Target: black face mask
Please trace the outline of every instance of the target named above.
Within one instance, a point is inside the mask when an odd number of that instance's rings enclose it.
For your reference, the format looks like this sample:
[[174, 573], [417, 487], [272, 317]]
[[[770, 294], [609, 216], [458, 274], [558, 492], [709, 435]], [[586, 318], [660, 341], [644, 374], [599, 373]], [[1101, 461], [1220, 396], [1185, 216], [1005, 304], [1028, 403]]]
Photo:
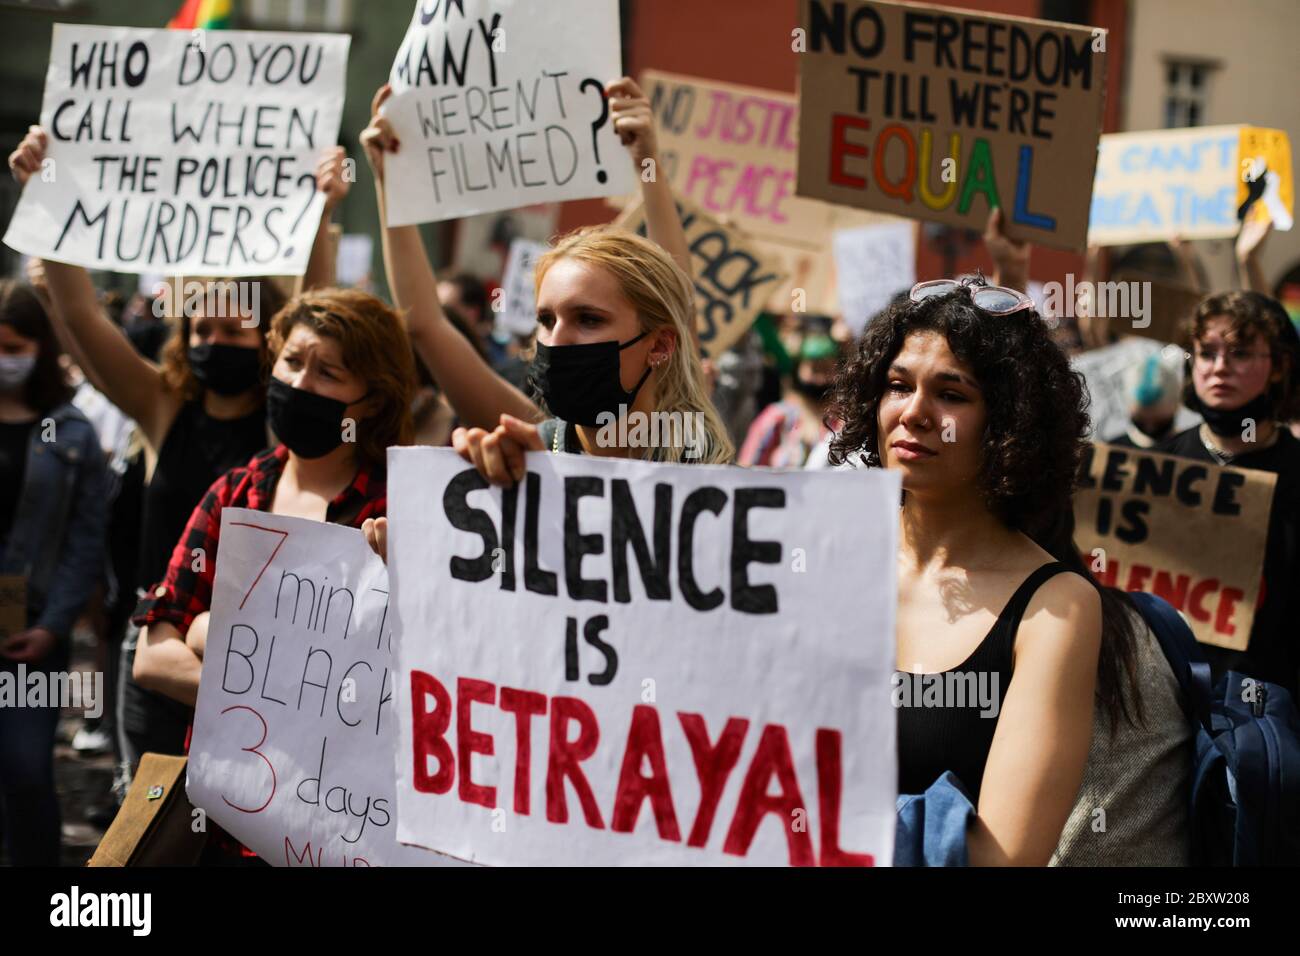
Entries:
[[831, 383], [827, 382], [819, 383], [813, 383], [796, 377], [793, 382], [794, 390], [814, 403], [820, 404], [825, 402], [831, 390]]
[[1201, 414], [1212, 433], [1225, 437], [1234, 435], [1240, 436], [1244, 429], [1243, 421], [1248, 418], [1257, 424], [1273, 418], [1273, 401], [1268, 390], [1237, 409], [1217, 409], [1206, 406], [1193, 391], [1191, 408]]
[[547, 346], [538, 341], [535, 356], [530, 367], [530, 378], [542, 395], [548, 409], [566, 422], [592, 427], [600, 425], [599, 417], [606, 412], [617, 416], [620, 405], [630, 406], [652, 370], [648, 368], [631, 393], [625, 392], [621, 386], [619, 353], [649, 334], [643, 333], [622, 345], [615, 340], [583, 345]]
[[188, 360], [196, 379], [206, 388], [220, 395], [229, 396], [237, 395], [252, 389], [260, 383], [262, 374], [261, 349], [219, 344], [206, 343], [188, 349]]
[[302, 458], [313, 459], [322, 457], [342, 445], [342, 429], [347, 403], [311, 392], [293, 387], [272, 376], [267, 390], [267, 414], [270, 427], [280, 441], [292, 452]]

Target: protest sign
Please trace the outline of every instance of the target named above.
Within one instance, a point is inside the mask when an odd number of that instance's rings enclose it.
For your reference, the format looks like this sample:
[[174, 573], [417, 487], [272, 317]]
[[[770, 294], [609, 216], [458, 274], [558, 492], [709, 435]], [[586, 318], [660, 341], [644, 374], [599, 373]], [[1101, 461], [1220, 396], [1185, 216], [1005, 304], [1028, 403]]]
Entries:
[[1075, 542], [1101, 584], [1129, 591], [1143, 591], [1159, 595], [1185, 615], [1199, 642], [1243, 651], [1248, 643], [1260, 589], [1271, 502], [1277, 475], [1263, 470], [1230, 468], [1163, 454], [1097, 443], [1091, 446], [1082, 484], [1075, 496]]
[[219, 556], [189, 759], [187, 791], [190, 801], [268, 863], [283, 866], [448, 865], [456, 861], [396, 842], [394, 767], [396, 732], [394, 672], [390, 660], [393, 625], [386, 569], [356, 529], [244, 509], [223, 510]]
[[1054, 247], [1083, 249], [1105, 88], [1105, 30], [917, 4], [902, 5], [874, 0], [800, 0], [800, 23], [807, 44], [800, 61], [798, 195], [910, 217], [982, 230], [991, 207], [1003, 207], [1008, 236]]
[[112, 271], [227, 276], [304, 273], [325, 201], [315, 188], [315, 169], [323, 149], [338, 143], [349, 36], [232, 31], [196, 32], [55, 24], [40, 121], [50, 138], [45, 166], [27, 182], [4, 240], [13, 249], [34, 256]]
[[861, 334], [870, 318], [886, 307], [897, 292], [909, 290], [916, 282], [915, 269], [916, 225], [909, 221], [838, 230], [833, 237], [839, 307], [844, 320], [856, 336]]
[[[1090, 400], [1088, 411], [1091, 422], [1091, 437], [1100, 442], [1122, 437], [1129, 425], [1131, 398], [1126, 389], [1125, 378], [1130, 369], [1161, 353], [1162, 347], [1151, 339], [1130, 336], [1110, 345], [1082, 352], [1070, 357], [1071, 368], [1083, 375]], [[1175, 418], [1175, 426], [1180, 430], [1200, 421], [1199, 416], [1180, 405]], [[1174, 346], [1165, 346], [1175, 351], [1163, 360], [1181, 363], [1181, 349]]]
[[612, 0], [549, 0], [545, 5], [519, 0], [420, 0], [388, 77], [394, 94], [383, 107], [403, 148], [385, 158], [388, 224], [396, 226], [447, 219], [544, 202], [614, 195], [633, 190], [637, 171], [612, 126], [604, 86], [622, 75], [618, 4]]
[[548, 245], [517, 237], [511, 243], [501, 287], [501, 309], [496, 312], [495, 327], [511, 335], [526, 336], [534, 332], [537, 325], [535, 297], [534, 270], [537, 258], [546, 251]]
[[677, 196], [696, 205], [702, 213], [751, 237], [757, 251], [788, 277], [770, 296], [773, 311], [805, 311], [831, 313], [838, 311], [830, 251], [832, 230], [888, 220], [884, 217], [794, 196], [793, 189], [796, 174], [798, 101], [790, 94], [646, 69], [640, 82], [652, 105], [658, 129], [662, 165]]
[[895, 657], [897, 475], [887, 472], [782, 472], [529, 453], [526, 479], [511, 489], [492, 488], [450, 449], [390, 449], [390, 571], [398, 623], [397, 660], [402, 708], [398, 776], [398, 838], [478, 862], [498, 864], [889, 864], [895, 826], [895, 715], [889, 695]]
[[1188, 239], [1234, 236], [1246, 214], [1268, 217], [1277, 229], [1290, 229], [1295, 204], [1289, 141], [1284, 131], [1237, 125], [1109, 134], [1101, 137], [1089, 228], [1089, 244], [1112, 245], [1166, 240], [1178, 236]]
[[[777, 261], [772, 261], [753, 238], [734, 228], [729, 228], [688, 200], [677, 199], [677, 207], [692, 259], [693, 279], [697, 295], [696, 318], [701, 350], [705, 357], [715, 358], [730, 347], [750, 328], [760, 312], [766, 309], [773, 293], [782, 287], [786, 277]], [[638, 202], [628, 207], [616, 222], [622, 227], [646, 237], [647, 229], [643, 206]]]

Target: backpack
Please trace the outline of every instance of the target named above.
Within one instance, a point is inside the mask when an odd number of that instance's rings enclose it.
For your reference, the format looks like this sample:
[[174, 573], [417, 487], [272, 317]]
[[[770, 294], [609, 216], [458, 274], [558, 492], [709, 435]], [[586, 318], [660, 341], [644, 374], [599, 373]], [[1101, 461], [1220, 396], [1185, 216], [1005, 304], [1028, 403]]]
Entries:
[[1300, 717], [1287, 689], [1229, 670], [1211, 691], [1209, 665], [1204, 661], [1189, 626], [1172, 606], [1155, 595], [1133, 591], [1129, 595], [1154, 633], [1183, 693], [1184, 709], [1195, 730], [1195, 755], [1192, 767], [1190, 824], [1193, 864], [1215, 866], [1300, 865]]

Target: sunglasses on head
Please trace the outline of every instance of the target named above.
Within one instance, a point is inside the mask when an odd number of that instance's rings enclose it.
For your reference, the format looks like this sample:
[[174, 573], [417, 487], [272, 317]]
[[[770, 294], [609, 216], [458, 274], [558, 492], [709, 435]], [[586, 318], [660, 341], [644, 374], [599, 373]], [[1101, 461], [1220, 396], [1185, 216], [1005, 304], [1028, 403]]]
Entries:
[[951, 279], [931, 280], [920, 282], [913, 286], [909, 295], [911, 302], [918, 303], [935, 296], [942, 296], [963, 288], [967, 290], [975, 306], [991, 314], [1004, 315], [1035, 308], [1033, 301], [1024, 293], [1005, 287], [987, 285], [982, 274], [961, 280]]

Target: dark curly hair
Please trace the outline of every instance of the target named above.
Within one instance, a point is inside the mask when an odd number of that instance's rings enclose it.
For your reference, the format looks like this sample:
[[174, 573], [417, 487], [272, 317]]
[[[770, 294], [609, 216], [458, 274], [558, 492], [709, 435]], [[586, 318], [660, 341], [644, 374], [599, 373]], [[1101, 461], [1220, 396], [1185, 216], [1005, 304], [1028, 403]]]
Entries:
[[972, 368], [987, 407], [987, 422], [981, 442], [979, 487], [990, 510], [1009, 528], [1031, 534], [1069, 507], [1087, 444], [1088, 399], [1081, 375], [1074, 371], [1036, 312], [1023, 311], [1001, 317], [975, 307], [966, 288], [918, 302], [899, 300], [870, 322], [854, 354], [842, 367], [836, 380], [829, 417], [843, 424], [831, 444], [830, 461], [837, 465], [860, 453], [868, 466], [880, 467], [878, 409], [887, 386], [889, 368], [911, 333], [930, 331], [944, 335], [954, 355]]
[[[1253, 291], [1234, 290], [1207, 296], [1181, 330], [1182, 345], [1190, 351], [1203, 336], [1210, 319], [1226, 317], [1230, 323], [1228, 338], [1234, 344], [1259, 337], [1269, 350], [1274, 367], [1282, 371], [1281, 381], [1268, 385], [1274, 420], [1286, 422], [1300, 420], [1300, 336], [1285, 309], [1276, 299]], [[1185, 366], [1183, 401], [1188, 408], [1200, 411], [1189, 358]]]

